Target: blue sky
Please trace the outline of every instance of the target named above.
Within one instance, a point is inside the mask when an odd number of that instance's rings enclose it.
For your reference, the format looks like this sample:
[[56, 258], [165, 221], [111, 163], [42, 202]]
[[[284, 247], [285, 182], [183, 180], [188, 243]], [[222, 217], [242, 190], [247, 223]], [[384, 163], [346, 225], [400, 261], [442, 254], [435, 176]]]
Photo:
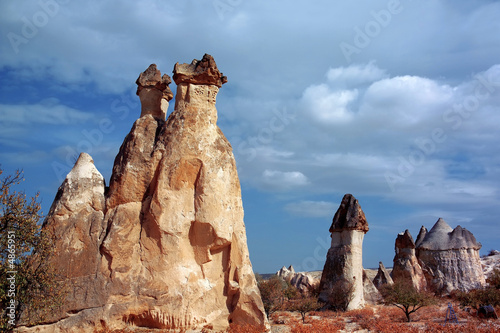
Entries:
[[48, 210], [60, 184], [82, 150], [90, 153], [107, 182], [120, 144], [141, 112], [134, 80], [153, 62], [164, 73], [170, 74], [176, 62], [188, 63], [206, 53], [213, 55], [220, 69], [229, 79], [217, 96], [219, 125], [234, 148], [241, 183], [250, 255], [255, 271], [267, 273], [292, 264], [299, 270], [322, 270], [329, 243], [329, 226], [344, 193], [351, 193], [359, 200], [371, 227], [364, 240], [364, 267], [376, 267], [379, 260], [392, 267], [396, 234], [408, 228], [415, 239], [421, 224], [430, 229], [440, 216], [453, 227], [460, 225], [472, 231], [483, 246], [481, 254], [500, 247], [500, 144], [500, 2], [491, 1], [251, 1], [247, 0], [121, 1], [40, 0], [0, 2], [0, 163], [7, 174], [18, 168], [24, 169], [26, 180], [22, 185], [28, 196], [40, 191], [44, 213]]

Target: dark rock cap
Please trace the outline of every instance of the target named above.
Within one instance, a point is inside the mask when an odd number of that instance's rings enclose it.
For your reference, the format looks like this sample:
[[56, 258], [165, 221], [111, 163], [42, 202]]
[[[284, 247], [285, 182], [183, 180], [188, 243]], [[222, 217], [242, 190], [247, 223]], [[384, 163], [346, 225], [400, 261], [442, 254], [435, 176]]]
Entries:
[[194, 59], [191, 64], [182, 64], [176, 63], [173, 72], [173, 78], [176, 84], [185, 83], [204, 85], [215, 85], [220, 88], [223, 84], [227, 82], [227, 77], [222, 74], [218, 69], [214, 59], [211, 55], [205, 54], [201, 60]]
[[366, 233], [369, 229], [364, 212], [362, 210], [357, 199], [351, 194], [345, 194], [339, 207], [333, 218], [332, 224], [329, 230], [331, 232], [340, 232], [344, 230], [358, 230], [362, 231]]
[[136, 83], [138, 86], [136, 94], [139, 95], [142, 89], [147, 88], [145, 87], [158, 89], [159, 91], [163, 92], [163, 97], [169, 101], [173, 98], [173, 94], [169, 86], [172, 81], [169, 75], [165, 74], [161, 77], [161, 73], [157, 68], [156, 64], [151, 64], [145, 71], [141, 73], [136, 81]]
[[413, 238], [410, 233], [408, 229], [406, 229], [404, 233], [400, 233], [397, 237], [395, 243], [395, 247], [401, 249], [406, 248], [413, 249], [415, 248], [415, 244]]

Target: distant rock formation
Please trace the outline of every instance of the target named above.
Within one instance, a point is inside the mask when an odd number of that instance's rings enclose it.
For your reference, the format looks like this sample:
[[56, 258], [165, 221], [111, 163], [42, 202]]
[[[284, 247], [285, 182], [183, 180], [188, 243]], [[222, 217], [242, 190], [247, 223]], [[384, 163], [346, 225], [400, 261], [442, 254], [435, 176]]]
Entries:
[[287, 268], [284, 266], [275, 274], [285, 280], [290, 279], [295, 273], [295, 271], [292, 265], [291, 265]]
[[217, 125], [216, 95], [219, 89], [227, 80], [218, 70], [212, 57], [206, 54], [201, 61], [195, 60], [190, 64], [175, 64], [174, 79], [177, 85], [175, 109], [165, 122], [165, 117], [171, 95], [169, 75], [162, 75], [153, 64], [137, 78], [138, 94], [142, 103], [141, 115], [125, 139], [115, 160], [109, 190], [105, 193], [104, 180], [95, 168], [89, 155], [83, 153], [59, 190], [43, 228], [55, 235], [57, 256], [50, 258], [72, 291], [67, 297], [62, 309], [53, 313], [50, 320], [53, 324], [24, 330], [44, 332], [65, 331], [91, 332], [105, 322], [109, 329], [123, 329], [129, 326], [170, 330], [223, 331], [232, 323], [246, 323], [270, 329], [250, 261], [247, 246], [240, 186], [231, 146]]
[[286, 281], [287, 281], [299, 291], [303, 294], [309, 294], [312, 289], [319, 284], [319, 280], [311, 275], [305, 272], [295, 272], [293, 266], [289, 266], [289, 269], [284, 266], [275, 274]]
[[365, 303], [365, 304], [372, 305], [378, 304], [383, 298], [377, 287], [376, 287], [372, 281], [368, 276], [365, 270], [363, 270], [363, 295]]
[[365, 233], [369, 230], [365, 215], [360, 206], [358, 200], [354, 198], [351, 194], [346, 194], [343, 198], [340, 206], [334, 216], [332, 224], [329, 230], [332, 238], [331, 247], [328, 252], [320, 283], [320, 300], [327, 303], [330, 295], [335, 287], [340, 283], [348, 287], [352, 286], [352, 295], [351, 299], [347, 307], [347, 310], [362, 308], [365, 303], [363, 277], [362, 254], [362, 244]]
[[390, 285], [394, 284], [393, 280], [389, 273], [386, 269], [382, 262], [379, 262], [379, 266], [377, 274], [373, 280], [373, 283], [377, 289], [379, 289], [383, 286], [386, 285]]
[[395, 243], [395, 255], [393, 262], [392, 278], [395, 282], [399, 280], [405, 280], [410, 281], [415, 289], [420, 290], [427, 290], [427, 283], [420, 265], [417, 258], [415, 250], [415, 244], [409, 231], [405, 229], [405, 232], [398, 234]]
[[485, 285], [485, 278], [481, 264], [479, 253], [481, 245], [475, 238], [471, 232], [460, 226], [453, 229], [440, 217], [431, 230], [427, 232], [423, 227], [418, 238], [418, 244], [416, 248], [416, 254], [422, 266], [429, 288], [434, 291], [445, 294], [457, 289], [464, 291], [468, 291], [475, 288], [479, 288]]

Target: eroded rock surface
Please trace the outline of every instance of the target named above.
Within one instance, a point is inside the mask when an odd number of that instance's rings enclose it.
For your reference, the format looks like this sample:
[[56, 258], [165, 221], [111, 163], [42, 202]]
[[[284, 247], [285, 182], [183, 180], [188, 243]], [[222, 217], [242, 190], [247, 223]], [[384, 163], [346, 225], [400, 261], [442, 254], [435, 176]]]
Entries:
[[360, 206], [358, 200], [354, 198], [351, 194], [346, 194], [343, 198], [340, 206], [334, 216], [330, 229], [332, 241], [331, 246], [328, 252], [320, 283], [320, 301], [328, 303], [329, 296], [340, 284], [344, 285], [343, 289], [351, 290], [352, 298], [347, 308], [348, 310], [362, 308], [365, 303], [364, 294], [362, 256], [362, 244], [365, 233], [369, 230], [365, 215]]
[[219, 88], [225, 83], [227, 82], [227, 77], [222, 74], [218, 69], [216, 64], [212, 56], [205, 54], [201, 60], [193, 60], [191, 64], [183, 64], [175, 63], [173, 79], [177, 84], [184, 83], [188, 84], [213, 85]]
[[49, 257], [49, 264], [56, 269], [57, 274], [60, 278], [65, 280], [64, 286], [68, 291], [67, 296], [61, 307], [52, 311], [47, 321], [55, 321], [68, 317], [68, 312], [77, 312], [90, 308], [103, 306], [107, 298], [107, 291], [104, 287], [108, 278], [100, 273], [101, 256], [99, 248], [105, 234], [104, 216], [105, 206], [105, 186], [103, 177], [96, 168], [90, 155], [82, 153], [58, 190], [56, 197], [46, 218], [43, 225], [43, 232], [48, 233], [54, 237], [54, 251], [57, 256]]
[[147, 114], [151, 115], [155, 118], [161, 120], [165, 120], [169, 104], [168, 102], [173, 98], [173, 94], [169, 86], [171, 79], [166, 73], [161, 77], [161, 72], [157, 69], [156, 64], [151, 64], [143, 73], [142, 72], [136, 81], [138, 86], [136, 94], [140, 97], [141, 103], [141, 117]]
[[368, 276], [365, 270], [363, 270], [363, 295], [365, 303], [365, 304], [372, 305], [378, 304], [383, 299], [382, 296], [377, 288], [372, 281]]
[[392, 278], [395, 282], [399, 280], [405, 280], [410, 281], [415, 289], [420, 290], [427, 290], [427, 283], [420, 265], [417, 258], [415, 250], [415, 245], [413, 238], [408, 230], [404, 230], [406, 232], [398, 234], [395, 243], [395, 255], [393, 262]]
[[81, 289], [70, 298], [54, 324], [31, 329], [46, 332], [75, 328], [83, 332], [91, 332], [103, 322], [111, 329], [122, 329], [129, 326], [165, 329], [169, 331], [209, 329], [222, 332], [232, 323], [249, 324], [269, 328], [250, 260], [247, 246], [240, 186], [231, 146], [217, 125], [216, 95], [225, 78], [218, 70], [211, 56], [205, 55], [202, 60], [175, 66], [174, 77], [178, 86], [174, 110], [165, 122], [164, 101], [169, 101], [168, 76], [162, 76], [153, 64], [137, 78], [138, 94], [143, 104], [141, 115], [125, 139], [115, 160], [109, 189], [104, 196], [104, 181], [91, 162], [90, 156], [83, 154], [61, 187], [45, 226], [58, 236], [56, 247], [61, 255], [52, 259]]
[[379, 266], [377, 274], [373, 279], [373, 283], [377, 289], [379, 289], [383, 286], [387, 284], [390, 285], [394, 284], [393, 280], [389, 273], [386, 269], [382, 262], [379, 262]]
[[422, 266], [429, 288], [434, 291], [445, 294], [457, 289], [467, 291], [484, 286], [486, 283], [479, 255], [479, 251], [481, 245], [475, 238], [471, 232], [466, 229], [459, 226], [453, 229], [440, 217], [431, 230], [425, 233], [421, 238], [416, 249], [416, 254]]
[[293, 266], [289, 266], [289, 269], [284, 266], [275, 274], [277, 275], [286, 281], [290, 282], [290, 284], [299, 290], [299, 292], [305, 295], [309, 294], [312, 290], [314, 288], [319, 284], [319, 280], [310, 274], [306, 272], [295, 272]]

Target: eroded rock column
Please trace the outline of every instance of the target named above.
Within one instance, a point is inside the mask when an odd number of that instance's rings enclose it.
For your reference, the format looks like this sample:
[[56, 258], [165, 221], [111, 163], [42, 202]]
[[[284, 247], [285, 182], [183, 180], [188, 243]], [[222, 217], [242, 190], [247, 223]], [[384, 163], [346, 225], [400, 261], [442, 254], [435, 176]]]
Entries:
[[342, 287], [344, 291], [348, 291], [351, 295], [347, 310], [361, 308], [365, 305], [363, 286], [362, 245], [365, 233], [369, 230], [365, 215], [360, 206], [358, 200], [354, 198], [351, 194], [346, 194], [343, 198], [340, 206], [334, 216], [330, 231], [332, 240], [331, 247], [328, 252], [326, 262], [324, 267], [320, 284], [320, 301], [328, 303], [331, 292], [338, 292], [338, 288]]

